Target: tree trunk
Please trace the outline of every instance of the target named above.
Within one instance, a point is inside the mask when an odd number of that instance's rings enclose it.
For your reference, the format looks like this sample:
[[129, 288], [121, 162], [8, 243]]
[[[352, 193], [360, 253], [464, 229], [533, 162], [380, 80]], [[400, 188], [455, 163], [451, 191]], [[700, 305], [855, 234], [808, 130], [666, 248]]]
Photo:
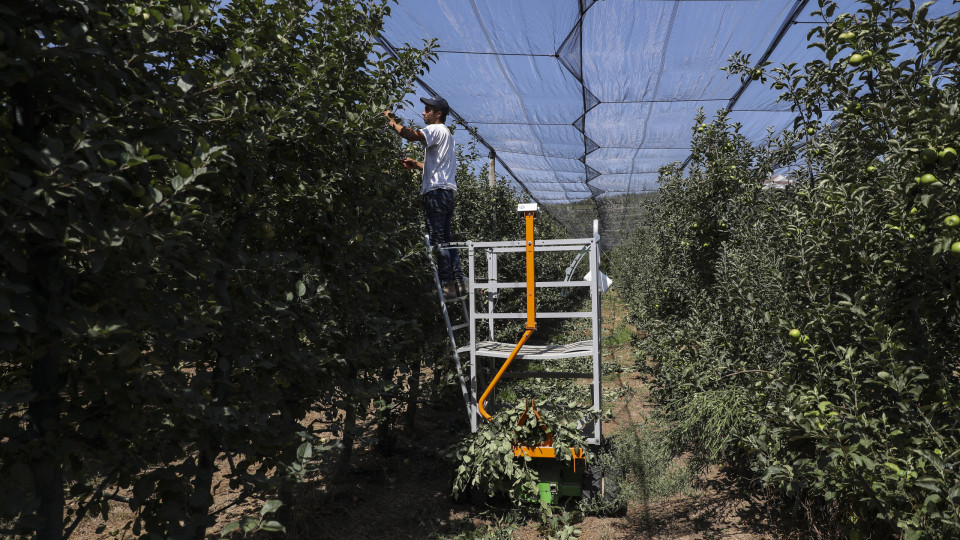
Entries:
[[342, 480], [349, 471], [350, 463], [354, 446], [357, 417], [357, 404], [351, 403], [345, 412], [341, 442], [343, 447], [334, 471], [333, 478], [336, 481]]
[[405, 414], [404, 425], [405, 429], [410, 430], [414, 429], [415, 420], [418, 408], [418, 403], [421, 396], [421, 385], [420, 381], [421, 371], [421, 361], [422, 355], [417, 355], [417, 359], [413, 363], [411, 367], [411, 373], [408, 379], [408, 389], [407, 408]]
[[[223, 449], [222, 441], [224, 426], [221, 425], [202, 434], [198, 444], [199, 449], [196, 464], [196, 474], [193, 493], [189, 501], [189, 514], [186, 536], [201, 540], [205, 537], [206, 529], [215, 522], [209, 512], [214, 502], [212, 494], [214, 475], [217, 469], [216, 462]], [[224, 322], [224, 332], [221, 337], [222, 341], [217, 349], [220, 354], [214, 355], [213, 372], [211, 383], [211, 406], [221, 408], [226, 406], [229, 386], [236, 354], [235, 345], [239, 341], [237, 317], [229, 291], [229, 272], [227, 268], [220, 268], [215, 275], [213, 284], [215, 297], [219, 304], [227, 308], [228, 318]], [[233, 223], [224, 250], [223, 259], [232, 265], [237, 263], [236, 256], [240, 248], [246, 217], [241, 216]]]
[[[61, 461], [54, 451], [53, 456], [44, 454], [38, 455], [32, 465], [36, 494], [40, 501], [39, 514], [41, 524], [38, 529], [36, 539], [41, 540], [60, 540], [63, 534], [64, 506], [64, 482]], [[36, 396], [29, 404], [29, 414], [31, 421], [31, 428], [37, 440], [43, 441], [49, 437], [56, 435], [62, 400], [59, 396], [59, 360], [52, 354], [48, 354], [34, 362], [31, 383]]]
[[[40, 540], [60, 540], [63, 535], [65, 498], [61, 457], [58, 453], [56, 438], [62, 405], [60, 373], [59, 343], [60, 337], [53, 320], [60, 316], [64, 283], [59, 265], [60, 253], [47, 245], [48, 239], [37, 236], [29, 241], [30, 269], [34, 273], [33, 286], [40, 307], [45, 310], [39, 320], [40, 325], [35, 336], [35, 343], [46, 348], [46, 353], [34, 360], [31, 371], [31, 388], [35, 394], [28, 407], [31, 429], [35, 437], [49, 453], [38, 453], [31, 464], [36, 493], [39, 500], [39, 525], [36, 538]], [[31, 83], [17, 83], [12, 90], [13, 105], [11, 117], [14, 133], [27, 144], [38, 150], [38, 134], [36, 128], [36, 103]], [[35, 186], [42, 185], [43, 179], [33, 178]], [[21, 156], [21, 161], [29, 164], [29, 156]]]
[[[377, 414], [378, 423], [377, 426], [377, 450], [383, 456], [389, 456], [393, 454], [396, 438], [396, 434], [393, 429], [393, 420], [395, 416], [393, 406], [397, 401], [395, 398], [396, 390], [383, 392], [382, 397], [384, 404], [384, 409]], [[381, 382], [385, 385], [388, 381], [393, 381], [395, 369], [389, 364], [381, 370]]]
[[220, 444], [212, 440], [208, 439], [205, 447], [200, 450], [196, 462], [196, 474], [194, 484], [194, 491], [189, 500], [188, 519], [185, 532], [185, 537], [190, 537], [201, 540], [205, 537], [206, 529], [215, 523], [208, 511], [213, 503], [212, 491], [213, 481], [213, 475], [216, 469], [216, 460], [220, 452]]

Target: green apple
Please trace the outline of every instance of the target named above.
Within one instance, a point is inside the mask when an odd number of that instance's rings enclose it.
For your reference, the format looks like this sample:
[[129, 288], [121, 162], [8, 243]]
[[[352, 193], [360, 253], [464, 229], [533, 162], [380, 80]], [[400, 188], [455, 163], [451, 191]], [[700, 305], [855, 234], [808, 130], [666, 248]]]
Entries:
[[933, 148], [926, 148], [920, 152], [920, 157], [921, 161], [925, 164], [932, 164], [937, 162], [939, 156], [937, 151]]

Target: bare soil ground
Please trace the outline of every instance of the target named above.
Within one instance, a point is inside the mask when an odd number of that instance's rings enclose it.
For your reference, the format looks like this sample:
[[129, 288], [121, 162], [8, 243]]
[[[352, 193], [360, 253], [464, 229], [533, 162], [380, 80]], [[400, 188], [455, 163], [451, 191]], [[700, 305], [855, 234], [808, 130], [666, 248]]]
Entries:
[[[483, 532], [497, 538], [533, 539], [546, 537], [539, 522], [512, 523], [505, 509], [455, 503], [451, 497], [452, 467], [443, 454], [463, 435], [467, 417], [460, 396], [454, 391], [439, 403], [421, 406], [413, 428], [399, 431], [392, 455], [384, 456], [374, 449], [372, 429], [360, 442], [354, 454], [352, 471], [342, 481], [332, 482], [319, 475], [296, 488], [293, 506], [284, 522], [287, 533], [257, 533], [257, 538], [326, 539], [409, 539], [480, 538]], [[687, 493], [660, 500], [632, 501], [624, 517], [587, 517], [575, 525], [582, 539], [729, 539], [752, 540], [797, 537], [788, 522], [782, 522], [755, 488], [741, 483], [736, 475], [724, 470], [712, 470]], [[613, 404], [614, 417], [604, 424], [604, 433], [614, 433], [645, 422], [652, 408], [646, 383], [632, 368], [635, 355], [628, 344], [604, 348], [604, 362], [618, 362], [626, 369], [605, 381], [605, 389], [620, 397]], [[218, 538], [221, 526], [243, 515], [256, 515], [261, 503], [257, 501], [239, 503], [224, 481], [216, 491], [216, 508], [222, 509], [217, 526], [208, 530], [208, 538]], [[95, 532], [100, 518], [90, 518], [79, 527], [72, 538], [132, 537], [120, 530], [133, 515], [118, 502], [103, 534]], [[605, 299], [604, 328], [607, 336], [624, 327], [624, 312], [615, 298]]]
[[[713, 468], [687, 493], [659, 500], [632, 500], [624, 517], [588, 517], [576, 526], [582, 531], [579, 538], [586, 540], [599, 539], [721, 539], [755, 540], [793, 537], [792, 527], [778, 517], [763, 498], [730, 471]], [[631, 344], [604, 347], [604, 362], [615, 362], [626, 369], [604, 383], [604, 389], [620, 396], [613, 405], [614, 417], [603, 423], [604, 434], [614, 434], [622, 430], [633, 429], [647, 421], [653, 408], [646, 379], [632, 370], [636, 359]], [[638, 330], [626, 323], [624, 309], [613, 293], [605, 297], [603, 319], [605, 336], [609, 336], [626, 327], [632, 337], [638, 334]], [[515, 539], [541, 538], [536, 528], [529, 525], [518, 530]]]

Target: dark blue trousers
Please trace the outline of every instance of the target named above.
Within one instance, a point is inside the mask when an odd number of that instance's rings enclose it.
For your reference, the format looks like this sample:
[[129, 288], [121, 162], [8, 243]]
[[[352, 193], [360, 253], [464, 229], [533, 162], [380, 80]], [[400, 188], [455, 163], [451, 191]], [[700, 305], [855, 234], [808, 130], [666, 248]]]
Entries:
[[[435, 189], [423, 194], [423, 200], [426, 223], [431, 244], [435, 245], [452, 241], [451, 225], [455, 207], [454, 194], [453, 190]], [[465, 280], [460, 261], [459, 250], [455, 249], [438, 249], [438, 271], [440, 282], [445, 283], [458, 279]]]

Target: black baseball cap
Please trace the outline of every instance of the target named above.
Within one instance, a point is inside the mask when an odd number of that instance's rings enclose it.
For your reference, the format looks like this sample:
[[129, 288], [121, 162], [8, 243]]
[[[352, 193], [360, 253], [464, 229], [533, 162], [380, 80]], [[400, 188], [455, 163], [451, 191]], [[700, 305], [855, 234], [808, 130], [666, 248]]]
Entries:
[[440, 96], [436, 96], [431, 98], [420, 98], [420, 101], [425, 104], [434, 107], [443, 112], [448, 113], [450, 109], [448, 104], [446, 100]]

